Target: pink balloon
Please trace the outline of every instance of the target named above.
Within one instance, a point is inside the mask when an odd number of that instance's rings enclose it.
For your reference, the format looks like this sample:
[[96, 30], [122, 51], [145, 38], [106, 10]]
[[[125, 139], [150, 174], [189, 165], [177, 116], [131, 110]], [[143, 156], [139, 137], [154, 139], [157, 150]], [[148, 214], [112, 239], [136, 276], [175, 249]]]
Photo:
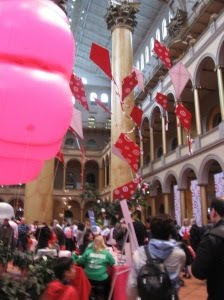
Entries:
[[1, 38], [0, 49], [0, 164], [1, 173], [0, 178], [0, 184], [13, 184], [30, 181], [39, 173], [44, 161], [54, 157], [59, 150], [64, 136], [70, 124], [73, 106], [69, 83], [74, 63], [75, 45], [67, 17], [61, 9], [50, 0], [6, 0], [0, 2], [0, 34]]
[[43, 166], [43, 161], [28, 160], [24, 159], [14, 158], [4, 158], [0, 157], [0, 183], [3, 185], [13, 185], [30, 181], [36, 178], [40, 172]]

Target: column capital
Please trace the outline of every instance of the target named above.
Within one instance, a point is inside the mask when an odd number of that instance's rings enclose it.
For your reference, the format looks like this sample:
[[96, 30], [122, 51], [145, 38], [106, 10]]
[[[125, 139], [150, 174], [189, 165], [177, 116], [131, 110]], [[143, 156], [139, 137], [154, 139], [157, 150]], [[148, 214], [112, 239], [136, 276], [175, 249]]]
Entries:
[[219, 69], [223, 70], [224, 69], [224, 65], [218, 64], [217, 64], [214, 69], [215, 72]]
[[123, 1], [118, 4], [111, 4], [107, 10], [105, 17], [108, 29], [109, 30], [113, 31], [115, 28], [120, 27], [124, 27], [128, 29], [132, 32], [133, 32], [137, 24], [136, 17], [136, 13], [139, 11], [140, 3], [130, 3], [126, 1]]

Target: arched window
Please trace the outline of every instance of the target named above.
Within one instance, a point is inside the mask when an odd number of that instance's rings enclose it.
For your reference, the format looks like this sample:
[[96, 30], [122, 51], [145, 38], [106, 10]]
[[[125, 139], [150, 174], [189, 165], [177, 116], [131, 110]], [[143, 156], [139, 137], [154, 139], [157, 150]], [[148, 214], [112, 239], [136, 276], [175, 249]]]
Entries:
[[88, 127], [91, 128], [95, 128], [95, 124], [96, 126], [95, 122], [96, 123], [95, 117], [91, 116], [88, 118]]
[[139, 61], [137, 61], [136, 66], [137, 69], [140, 70], [140, 65]]
[[65, 142], [65, 145], [68, 146], [73, 146], [74, 144], [74, 139], [72, 138], [67, 138]]
[[87, 83], [87, 79], [84, 77], [80, 78], [82, 79], [82, 82], [85, 86]]
[[111, 120], [109, 117], [106, 122], [105, 128], [107, 129], [111, 129]]
[[150, 41], [150, 53], [151, 57], [152, 57], [154, 53], [153, 49], [154, 51], [154, 38], [152, 37]]
[[145, 51], [145, 59], [146, 65], [149, 61], [149, 48], [150, 47], [146, 46]]
[[156, 38], [160, 43], [161, 39], [160, 31], [159, 27], [156, 31]]
[[144, 68], [144, 56], [145, 55], [141, 54], [141, 72]]
[[95, 98], [97, 98], [97, 94], [95, 92], [91, 92], [90, 95], [90, 100], [91, 102], [95, 102]]
[[102, 93], [104, 94], [101, 94], [101, 101], [104, 103], [108, 103], [108, 95], [106, 93]]
[[96, 178], [94, 174], [92, 173], [90, 173], [86, 175], [86, 182], [92, 186], [95, 186], [96, 182]]
[[97, 148], [97, 144], [95, 140], [91, 139], [89, 140], [88, 140], [87, 144], [87, 148], [92, 149], [96, 149]]
[[162, 39], [164, 40], [167, 36], [167, 23], [165, 17], [162, 22]]

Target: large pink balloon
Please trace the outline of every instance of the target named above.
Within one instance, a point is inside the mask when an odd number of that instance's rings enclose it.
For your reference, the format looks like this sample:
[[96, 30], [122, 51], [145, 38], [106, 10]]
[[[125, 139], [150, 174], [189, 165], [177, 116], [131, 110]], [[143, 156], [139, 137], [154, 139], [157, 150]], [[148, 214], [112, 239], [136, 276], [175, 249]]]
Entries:
[[[66, 16], [62, 10], [49, 0], [6, 0], [0, 2], [0, 34], [1, 38], [0, 49], [0, 173], [0, 184], [26, 182], [34, 178], [40, 171], [43, 161], [54, 157], [59, 150], [63, 137], [69, 126], [72, 115], [72, 96], [69, 85], [74, 61], [75, 48], [73, 36]], [[12, 161], [14, 165], [14, 173], [12, 169]], [[16, 169], [18, 176], [14, 175]]]

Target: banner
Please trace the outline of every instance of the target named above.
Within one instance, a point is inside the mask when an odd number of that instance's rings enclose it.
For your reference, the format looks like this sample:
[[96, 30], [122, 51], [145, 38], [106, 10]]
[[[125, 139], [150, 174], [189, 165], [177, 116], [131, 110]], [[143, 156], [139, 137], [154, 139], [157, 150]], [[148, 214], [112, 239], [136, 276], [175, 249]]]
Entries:
[[93, 232], [97, 232], [97, 225], [96, 225], [94, 212], [92, 210], [88, 210], [89, 219], [92, 232], [95, 233]]
[[175, 184], [173, 188], [174, 194], [174, 201], [175, 215], [175, 219], [178, 225], [181, 226], [181, 215], [180, 198], [180, 191], [178, 190], [178, 186], [176, 185]]
[[198, 226], [201, 226], [202, 224], [202, 218], [201, 205], [201, 201], [200, 186], [199, 188], [197, 180], [193, 180], [192, 179], [190, 188], [191, 190], [192, 196], [192, 200], [193, 216], [195, 219]]
[[215, 193], [216, 197], [223, 197], [224, 195], [224, 172], [219, 173], [215, 174], [214, 175], [215, 189]]

